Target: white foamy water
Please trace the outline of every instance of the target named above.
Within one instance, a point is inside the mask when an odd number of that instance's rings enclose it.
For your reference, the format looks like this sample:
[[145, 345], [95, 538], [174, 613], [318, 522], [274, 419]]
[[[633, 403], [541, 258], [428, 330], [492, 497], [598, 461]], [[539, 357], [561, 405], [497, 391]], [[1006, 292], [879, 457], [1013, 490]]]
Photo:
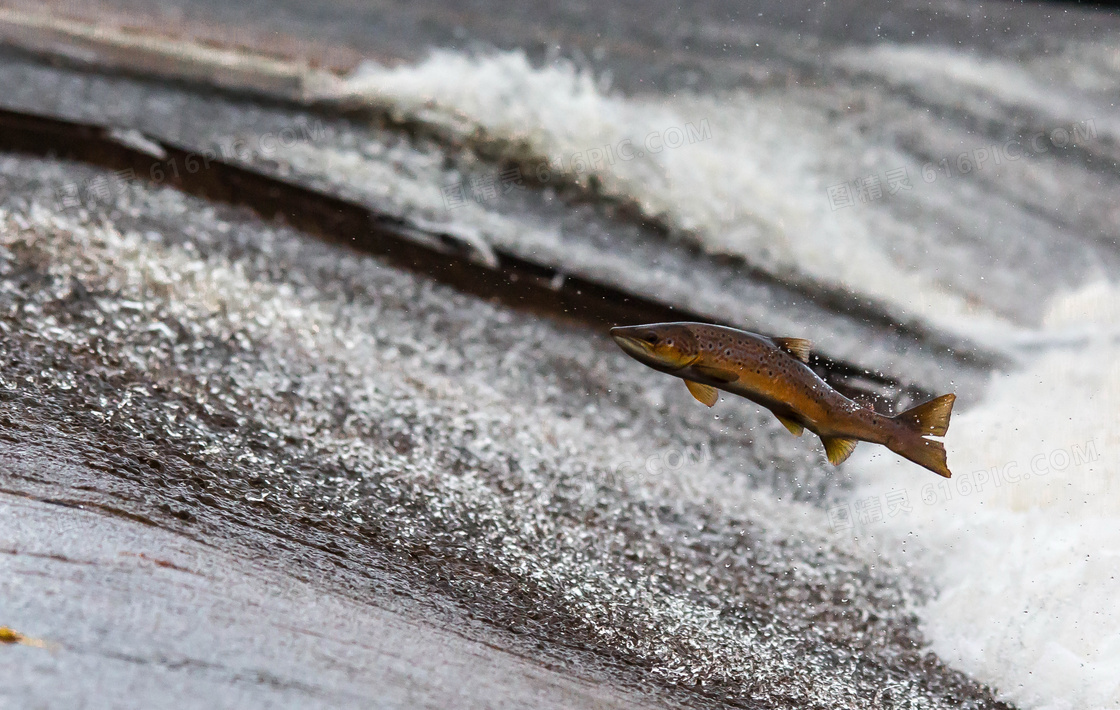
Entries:
[[860, 175], [872, 166], [908, 167], [912, 182], [921, 170], [910, 158], [831, 130], [827, 112], [784, 93], [761, 95], [740, 91], [717, 94], [622, 96], [611, 92], [589, 73], [562, 62], [538, 69], [519, 52], [474, 57], [440, 51], [421, 64], [388, 68], [366, 63], [347, 83], [349, 94], [388, 108], [396, 115], [448, 129], [468, 140], [482, 136], [510, 141], [515, 157], [539, 156], [570, 177], [586, 182], [594, 175], [605, 194], [636, 200], [645, 214], [660, 218], [711, 252], [740, 255], [772, 272], [833, 285], [882, 303], [904, 320], [917, 316], [948, 330], [996, 343], [1014, 327], [969, 294], [956, 291], [938, 277], [936, 265], [922, 271], [906, 267], [892, 252], [900, 241], [925, 241], [916, 226], [869, 205], [856, 204], [854, 209], [835, 209], [828, 195], [838, 170]]
[[[863, 446], [851, 465], [864, 484], [851, 500], [855, 516], [879, 503], [883, 520], [856, 526], [858, 538], [894, 557], [906, 557], [938, 586], [939, 595], [920, 612], [924, 630], [939, 656], [997, 689], [1021, 707], [1054, 710], [1120, 707], [1120, 595], [1120, 429], [1120, 288], [1097, 282], [1052, 302], [1035, 346], [1051, 341], [1020, 371], [995, 375], [984, 404], [955, 417], [946, 440], [954, 479], [940, 482], [891, 455]], [[895, 508], [888, 514], [888, 495], [897, 498], [905, 490], [911, 513]]]

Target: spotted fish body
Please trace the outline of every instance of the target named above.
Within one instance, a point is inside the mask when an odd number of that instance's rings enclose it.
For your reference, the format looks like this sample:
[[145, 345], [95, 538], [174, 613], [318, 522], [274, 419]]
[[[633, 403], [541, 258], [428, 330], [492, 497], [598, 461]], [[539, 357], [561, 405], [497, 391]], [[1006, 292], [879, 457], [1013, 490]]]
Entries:
[[830, 462], [838, 465], [850, 455], [859, 440], [880, 444], [944, 477], [951, 477], [942, 443], [925, 437], [945, 435], [955, 395], [945, 395], [893, 417], [884, 416], [845, 397], [822, 380], [808, 365], [809, 341], [793, 338], [772, 338], [730, 328], [700, 323], [668, 323], [615, 328], [610, 333], [627, 354], [653, 368], [682, 378], [695, 398], [711, 407], [718, 401], [717, 389], [742, 396], [770, 410], [796, 436], [806, 428], [822, 438]]

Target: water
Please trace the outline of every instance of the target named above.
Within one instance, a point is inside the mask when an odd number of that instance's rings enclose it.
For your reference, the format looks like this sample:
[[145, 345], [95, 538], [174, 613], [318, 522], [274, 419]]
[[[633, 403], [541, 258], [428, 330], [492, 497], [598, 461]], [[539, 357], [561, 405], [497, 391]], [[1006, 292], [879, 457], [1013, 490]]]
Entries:
[[[535, 68], [521, 54], [437, 54], [419, 65], [387, 69], [366, 65], [351, 80], [352, 91], [462, 133], [501, 137], [611, 196], [635, 200], [642, 211], [709, 251], [735, 254], [769, 271], [830, 283], [889, 308], [899, 317], [963, 335], [1016, 356], [1023, 368], [996, 375], [982, 403], [958, 416], [948, 441], [957, 478], [953, 485], [903, 485], [918, 512], [869, 520], [860, 542], [889, 556], [908, 545], [908, 559], [938, 583], [940, 594], [920, 611], [938, 653], [1029, 708], [1102, 707], [1120, 703], [1116, 679], [1119, 609], [1113, 593], [1119, 543], [1109, 531], [1116, 527], [1115, 357], [1117, 197], [1115, 99], [1120, 73], [1120, 43], [1096, 42], [1059, 47], [1053, 56], [1010, 59], [942, 49], [895, 47], [837, 51], [829, 63], [859, 88], [858, 107], [840, 106], [838, 87], [626, 96], [610, 92], [593, 74], [562, 62]], [[865, 447], [853, 474], [862, 483], [852, 505], [883, 499], [913, 472], [891, 456]], [[676, 147], [611, 163], [588, 155], [590, 146], [651, 145], [647, 137], [698, 125], [676, 137]], [[863, 175], [876, 176], [881, 191], [838, 203], [827, 189]], [[891, 172], [901, 180], [897, 194], [888, 194]]]
[[[840, 106], [837, 86], [777, 91], [623, 96], [604, 91], [589, 74], [563, 64], [534, 68], [518, 53], [474, 57], [440, 53], [418, 66], [359, 69], [352, 89], [431, 121], [457, 121], [466, 136], [479, 129], [526, 144], [539, 156], [572, 155], [693, 122], [711, 127], [711, 139], [613, 165], [593, 166], [575, 179], [595, 179], [603, 192], [634, 199], [648, 216], [659, 217], [707, 250], [737, 254], [765, 269], [828, 282], [893, 309], [900, 318], [961, 334], [1014, 355], [1024, 366], [995, 376], [982, 402], [957, 417], [947, 442], [957, 478], [953, 484], [914, 483], [911, 467], [867, 446], [851, 467], [860, 487], [850, 504], [883, 499], [900, 486], [917, 512], [897, 516], [873, 513], [857, 533], [862, 544], [920, 569], [938, 584], [938, 594], [919, 611], [937, 653], [1028, 708], [1114, 707], [1120, 700], [1116, 679], [1119, 609], [1115, 599], [1117, 495], [1115, 342], [1117, 202], [1115, 91], [1120, 75], [1120, 45], [1107, 42], [1063, 47], [1052, 57], [1014, 61], [962, 52], [885, 46], [875, 51], [838, 51], [832, 65], [854, 73], [859, 106]], [[865, 174], [879, 177], [884, 192], [838, 207], [827, 200], [827, 187]], [[885, 191], [891, 169], [909, 177], [912, 189]]]
[[[321, 101], [389, 116], [389, 129], [328, 117], [323, 135], [252, 156], [251, 163], [406, 216], [750, 325], [813, 338], [829, 354], [962, 396], [946, 442], [955, 478], [945, 482], [866, 444], [836, 476], [809, 441], [795, 440], [749, 404], [722, 402], [713, 419], [674, 383], [636, 368], [600, 338], [474, 302], [399, 273], [161, 191], [134, 190], [107, 216], [52, 218], [46, 190], [74, 173], [33, 162], [7, 162], [5, 180], [23, 185], [6, 209], [9, 263], [44, 263], [62, 307], [72, 275], [106, 294], [104, 328], [138, 383], [161, 377], [186, 407], [216, 407], [239, 427], [224, 431], [214, 420], [160, 419], [192, 452], [215, 452], [213, 501], [242, 505], [269, 491], [291, 521], [310, 507], [346, 540], [416, 558], [436, 587], [501, 628], [619, 656], [673, 687], [702, 688], [720, 699], [794, 706], [872, 706], [879, 702], [958, 706], [977, 689], [940, 669], [924, 681], [913, 646], [927, 643], [938, 657], [1021, 708], [1117, 707], [1120, 611], [1114, 595], [1118, 556], [1117, 341], [1120, 178], [1115, 99], [1120, 80], [1120, 45], [1109, 33], [1073, 31], [1067, 16], [1061, 37], [928, 46], [887, 28], [896, 43], [853, 44], [825, 20], [811, 38], [699, 23], [681, 53], [648, 66], [592, 51], [578, 57], [543, 46], [403, 53], [408, 62], [366, 62]], [[55, 110], [94, 119], [119, 95], [151, 109], [111, 118], [152, 132], [217, 147], [294, 125], [293, 113], [112, 78], [81, 79], [15, 61], [27, 87], [49, 75], [82, 88]], [[37, 316], [8, 326], [60, 347], [86, 341], [85, 324]], [[711, 454], [658, 475], [619, 476], [620, 466], [695, 450]], [[40, 98], [14, 80], [8, 102], [33, 108]], [[513, 167], [539, 179], [505, 191], [502, 174]], [[670, 33], [661, 27], [634, 52], [655, 55]], [[756, 270], [792, 287], [771, 290], [742, 275]], [[159, 410], [105, 395], [115, 408], [137, 407], [138, 421]], [[36, 381], [44, 397], [84, 386]], [[193, 494], [181, 505], [214, 513]], [[995, 370], [963, 362], [970, 351]]]
[[[990, 678], [1024, 706], [1052, 708], [1111, 707], [1117, 700], [1117, 603], [1113, 591], [1118, 567], [1116, 461], [1112, 454], [1118, 442], [1111, 415], [1120, 406], [1117, 362], [1116, 286], [1097, 281], [1072, 294], [1055, 299], [1035, 342], [1038, 350], [1023, 369], [994, 376], [983, 404], [958, 417], [947, 443], [957, 476], [952, 485], [909, 487], [915, 510], [860, 531], [866, 544], [881, 549], [908, 543], [911, 551], [922, 550], [914, 562], [941, 587], [939, 595], [921, 613], [938, 654], [976, 676]], [[896, 486], [902, 472], [895, 462], [865, 455], [858, 465], [868, 476], [854, 500], [869, 500]]]
[[[860, 487], [851, 505], [882, 500], [901, 487], [917, 512], [878, 517], [868, 505], [860, 543], [920, 569], [938, 584], [938, 594], [919, 611], [937, 653], [1028, 708], [1114, 707], [1120, 700], [1116, 679], [1119, 607], [1115, 599], [1117, 496], [1115, 335], [1117, 202], [1115, 91], [1120, 75], [1120, 43], [1064, 46], [1053, 57], [1014, 61], [940, 49], [894, 47], [836, 52], [832, 65], [852, 73], [859, 97], [842, 107], [837, 86], [782, 91], [626, 97], [603, 91], [589, 74], [562, 64], [536, 69], [517, 53], [476, 57], [442, 53], [415, 67], [363, 68], [353, 79], [353, 88], [435, 122], [453, 114], [461, 125], [525, 142], [540, 156], [573, 154], [693, 122], [711, 126], [711, 139], [589, 171], [607, 193], [627, 196], [709, 251], [735, 253], [766, 269], [827, 282], [892, 309], [900, 320], [914, 319], [1014, 354], [1023, 368], [996, 375], [982, 402], [957, 417], [948, 440], [955, 484], [914, 483], [911, 467], [867, 446], [851, 467]], [[865, 175], [877, 176], [884, 192], [838, 207], [827, 195], [828, 186]], [[887, 192], [889, 170], [909, 177], [912, 189]]]
[[[950, 688], [928, 687], [906, 602], [922, 591], [877, 558], [827, 535], [825, 511], [810, 502], [844, 481], [826, 477], [818, 456], [754, 410], [728, 407], [717, 419], [656, 373], [633, 368], [607, 339], [499, 309], [233, 212], [208, 208], [169, 190], [132, 189], [106, 216], [52, 213], [50, 186], [81, 168], [8, 158], [3, 167], [11, 201], [4, 214], [5, 325], [11, 348], [3, 383], [9, 447], [53, 454], [103, 472], [105, 488], [126, 502], [136, 487], [159, 502], [148, 518], [217, 541], [248, 536], [267, 548], [269, 538], [322, 546], [342, 558], [345, 574], [300, 562], [304, 574], [346, 580], [349, 594], [377, 599], [365, 586], [389, 572], [409, 594], [445, 599], [530, 643], [527, 651], [613, 677], [611, 683], [640, 690], [642, 669], [669, 688], [702, 688], [720, 698], [825, 707], [849, 696], [871, 699], [887, 677], [897, 693], [937, 707], [983, 693], [940, 668], [933, 673]], [[595, 652], [572, 659], [568, 646]]]

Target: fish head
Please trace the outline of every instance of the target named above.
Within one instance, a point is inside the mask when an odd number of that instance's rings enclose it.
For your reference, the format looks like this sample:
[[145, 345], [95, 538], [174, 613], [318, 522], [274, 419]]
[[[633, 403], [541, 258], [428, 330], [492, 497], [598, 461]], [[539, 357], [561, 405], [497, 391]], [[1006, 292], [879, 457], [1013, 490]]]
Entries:
[[686, 368], [698, 359], [700, 351], [697, 339], [686, 323], [663, 323], [646, 325], [617, 327], [611, 329], [610, 334], [623, 350], [632, 357], [646, 365], [659, 370], [670, 372]]

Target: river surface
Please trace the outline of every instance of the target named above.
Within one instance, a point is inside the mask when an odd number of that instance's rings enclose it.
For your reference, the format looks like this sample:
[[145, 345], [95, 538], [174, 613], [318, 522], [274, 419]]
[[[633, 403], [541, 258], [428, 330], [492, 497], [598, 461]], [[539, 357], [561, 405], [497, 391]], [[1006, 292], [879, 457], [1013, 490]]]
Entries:
[[[946, 481], [869, 444], [835, 470], [811, 437], [797, 439], [751, 403], [726, 397], [708, 411], [676, 381], [636, 365], [598, 330], [478, 299], [254, 214], [88, 165], [16, 154], [0, 155], [0, 326], [5, 344], [0, 378], [5, 504], [22, 523], [5, 528], [14, 627], [62, 646], [47, 662], [24, 647], [14, 700], [58, 701], [51, 684], [80, 668], [122, 679], [141, 706], [162, 688], [143, 671], [100, 668], [91, 658], [193, 658], [156, 665], [183, 687], [250, 705], [448, 705], [447, 685], [463, 684], [463, 706], [519, 705], [534, 693], [556, 706], [932, 707], [1120, 708], [1120, 485], [1120, 281], [1120, 15], [1056, 5], [823, 4], [796, 14], [772, 5], [696, 4], [563, 3], [550, 10], [474, 2], [451, 9], [429, 4], [106, 2], [98, 12], [146, 33], [314, 60], [336, 72], [297, 101], [45, 60], [13, 49], [0, 56], [0, 106], [141, 131], [459, 238], [483, 261], [496, 248], [746, 328], [812, 339], [819, 353], [960, 400], [946, 442], [954, 477]], [[82, 617], [111, 628], [115, 588], [183, 599], [181, 588], [125, 576], [97, 584], [43, 569], [51, 554], [148, 561], [179, 544], [159, 573], [213, 556], [202, 604], [242, 611], [212, 648], [134, 624], [117, 636], [82, 632]], [[31, 556], [53, 501], [77, 501], [179, 542], [129, 544], [131, 534], [58, 511], [59, 519], [104, 541]], [[302, 640], [287, 653], [259, 646], [261, 630], [287, 614], [326, 631], [333, 652]], [[369, 656], [334, 622], [341, 615], [385, 638]], [[244, 612], [261, 589], [290, 583], [288, 596], [266, 602], [257, 627]], [[39, 574], [63, 591], [45, 601], [31, 582]], [[82, 609], [82, 588], [104, 594], [106, 608]], [[245, 648], [254, 677], [221, 648]], [[402, 639], [409, 623], [428, 629], [414, 647]], [[437, 648], [447, 648], [445, 664], [420, 662]], [[96, 707], [91, 684], [71, 696]], [[372, 695], [362, 669], [388, 690]], [[296, 603], [321, 593], [326, 609]], [[489, 673], [472, 678], [472, 657]]]

